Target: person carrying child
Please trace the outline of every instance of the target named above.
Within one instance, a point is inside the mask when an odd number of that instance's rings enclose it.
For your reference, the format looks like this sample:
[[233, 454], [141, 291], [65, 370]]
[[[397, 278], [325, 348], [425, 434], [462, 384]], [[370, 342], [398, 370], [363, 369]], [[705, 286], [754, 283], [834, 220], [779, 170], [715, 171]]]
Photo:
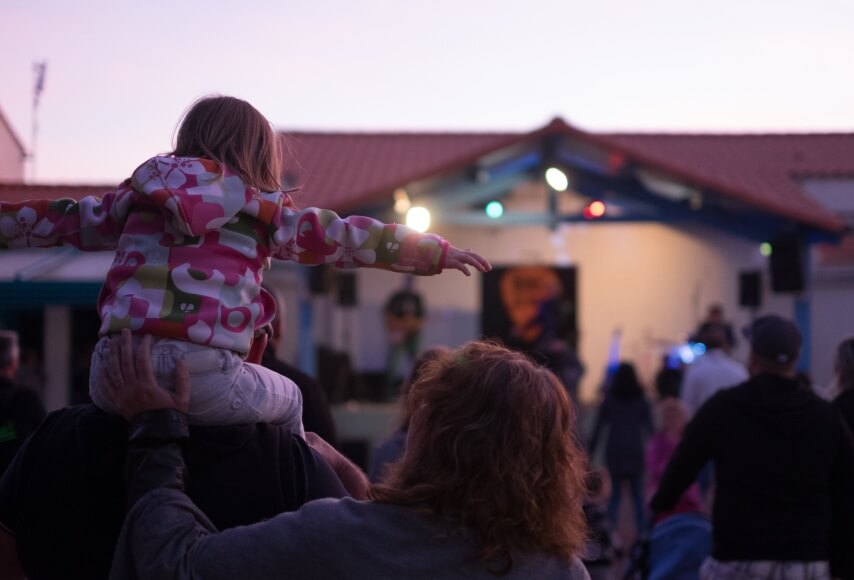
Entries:
[[263, 367], [243, 362], [255, 331], [271, 320], [276, 310], [272, 296], [261, 287], [262, 276], [273, 258], [309, 265], [330, 264], [340, 267], [372, 267], [419, 275], [434, 275], [449, 267], [469, 275], [469, 266], [483, 272], [492, 267], [475, 252], [459, 250], [441, 237], [360, 216], [341, 218], [332, 211], [316, 208], [297, 209], [288, 191], [281, 191], [281, 154], [279, 138], [268, 120], [246, 101], [226, 96], [208, 96], [197, 101], [183, 117], [172, 154], [154, 157], [141, 165], [114, 191], [81, 199], [39, 200], [0, 204], [0, 247], [9, 249], [68, 245], [84, 250], [115, 250], [115, 256], [96, 304], [102, 321], [90, 376], [90, 394], [95, 404], [108, 412], [114, 412], [103, 391], [106, 379], [120, 385], [120, 378], [107, 376], [110, 338], [129, 328], [138, 342], [146, 333], [155, 337], [152, 355], [158, 380], [169, 388], [177, 360], [183, 360], [191, 375], [190, 423], [220, 425], [260, 422], [278, 423], [301, 434], [301, 396], [293, 382]]

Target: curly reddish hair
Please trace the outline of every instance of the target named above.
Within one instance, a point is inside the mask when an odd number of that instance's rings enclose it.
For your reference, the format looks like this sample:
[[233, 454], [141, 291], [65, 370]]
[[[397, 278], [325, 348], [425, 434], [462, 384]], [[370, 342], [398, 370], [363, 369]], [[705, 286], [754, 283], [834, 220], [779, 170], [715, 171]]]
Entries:
[[550, 372], [521, 354], [489, 342], [472, 342], [429, 363], [411, 388], [408, 402], [414, 411], [405, 456], [392, 467], [383, 483], [371, 486], [369, 497], [372, 501], [413, 507], [452, 519], [476, 533], [481, 543], [480, 559], [494, 571], [505, 574], [512, 566], [514, 553], [548, 553], [569, 559], [580, 551], [586, 539], [586, 524], [582, 510], [587, 460], [575, 437], [575, 411], [560, 381]]

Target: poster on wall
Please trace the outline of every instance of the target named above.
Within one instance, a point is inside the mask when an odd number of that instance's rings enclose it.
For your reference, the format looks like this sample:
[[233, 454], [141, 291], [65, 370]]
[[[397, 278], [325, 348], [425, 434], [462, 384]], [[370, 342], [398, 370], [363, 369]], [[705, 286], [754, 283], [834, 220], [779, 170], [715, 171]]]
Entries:
[[556, 267], [537, 265], [496, 267], [482, 276], [482, 301], [481, 330], [484, 337], [497, 339], [511, 347], [527, 351], [536, 350], [553, 341], [562, 341], [575, 351], [577, 341], [576, 324], [576, 269], [569, 267]]

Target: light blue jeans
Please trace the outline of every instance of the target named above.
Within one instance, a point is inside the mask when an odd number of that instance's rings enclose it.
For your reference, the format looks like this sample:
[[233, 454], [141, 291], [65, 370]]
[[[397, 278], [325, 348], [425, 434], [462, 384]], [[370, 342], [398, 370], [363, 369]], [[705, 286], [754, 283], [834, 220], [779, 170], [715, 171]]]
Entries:
[[[174, 390], [176, 362], [183, 359], [189, 372], [191, 385], [188, 423], [195, 425], [230, 425], [266, 422], [284, 426], [292, 432], [304, 436], [302, 421], [302, 395], [294, 382], [262, 366], [244, 362], [236, 352], [178, 340], [153, 337], [151, 349], [151, 360], [156, 379], [163, 388]], [[97, 344], [93, 353], [90, 374], [90, 395], [94, 404], [108, 413], [116, 414], [116, 410], [107, 399], [102, 382], [102, 371], [108, 370], [111, 339], [104, 336]], [[134, 347], [138, 349], [141, 338], [134, 335]]]

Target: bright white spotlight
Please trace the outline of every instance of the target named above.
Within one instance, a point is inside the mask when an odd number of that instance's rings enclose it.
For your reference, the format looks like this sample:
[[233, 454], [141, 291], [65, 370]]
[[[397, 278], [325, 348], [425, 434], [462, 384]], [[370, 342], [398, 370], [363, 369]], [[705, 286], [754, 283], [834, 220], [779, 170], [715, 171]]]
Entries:
[[554, 167], [549, 167], [545, 173], [545, 180], [552, 189], [562, 192], [568, 190], [569, 182], [567, 175], [561, 170]]
[[431, 216], [430, 212], [427, 208], [419, 206], [414, 206], [409, 209], [406, 215], [406, 224], [407, 226], [420, 232], [424, 232], [428, 230], [431, 222]]

